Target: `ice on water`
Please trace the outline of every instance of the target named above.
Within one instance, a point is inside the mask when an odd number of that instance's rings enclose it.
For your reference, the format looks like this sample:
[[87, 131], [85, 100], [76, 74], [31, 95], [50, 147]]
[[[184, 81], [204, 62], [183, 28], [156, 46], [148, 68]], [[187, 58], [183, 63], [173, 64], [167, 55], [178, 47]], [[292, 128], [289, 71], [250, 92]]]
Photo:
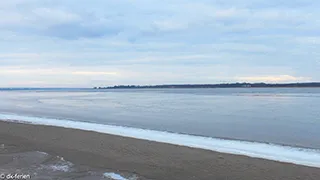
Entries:
[[203, 149], [226, 153], [235, 154], [278, 161], [313, 167], [320, 167], [320, 151], [318, 150], [308, 149], [270, 144], [251, 142], [233, 140], [229, 140], [213, 138], [179, 134], [158, 131], [116, 126], [98, 124], [83, 122], [79, 122], [67, 120], [61, 120], [45, 118], [30, 117], [6, 114], [0, 114], [0, 119], [7, 120], [20, 120], [20, 122], [30, 123], [34, 124], [55, 126], [75, 129], [88, 130], [97, 132], [129, 137], [166, 143]]

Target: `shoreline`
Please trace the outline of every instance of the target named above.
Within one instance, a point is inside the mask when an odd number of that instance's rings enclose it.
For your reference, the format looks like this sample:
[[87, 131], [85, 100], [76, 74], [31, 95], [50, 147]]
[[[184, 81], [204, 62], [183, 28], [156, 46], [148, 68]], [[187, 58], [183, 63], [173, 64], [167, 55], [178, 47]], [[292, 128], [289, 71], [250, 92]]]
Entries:
[[317, 149], [304, 148], [292, 146], [287, 146], [276, 144], [253, 142], [247, 141], [231, 140], [215, 138], [197, 136], [151, 130], [127, 127], [92, 123], [79, 121], [63, 120], [44, 118], [32, 117], [16, 115], [0, 114], [0, 120], [3, 119], [9, 122], [23, 123], [35, 125], [41, 125], [74, 129], [76, 130], [91, 131], [104, 134], [124, 137], [168, 144], [199, 149], [206, 150], [228, 154], [239, 155], [255, 158], [259, 158], [279, 162], [290, 163], [304, 166], [320, 168], [320, 151]]
[[42, 151], [53, 155], [60, 156], [73, 163], [98, 168], [112, 169], [116, 172], [119, 171], [135, 173], [146, 179], [164, 180], [209, 180], [213, 179], [230, 180], [252, 180], [257, 179], [266, 180], [291, 179], [317, 180], [320, 176], [320, 168], [315, 168], [248, 157], [244, 156], [221, 153], [200, 149], [136, 139], [132, 138], [106, 134], [96, 132], [49, 126], [14, 123], [10, 122], [0, 121], [0, 144], [7, 144], [19, 147], [19, 151]]

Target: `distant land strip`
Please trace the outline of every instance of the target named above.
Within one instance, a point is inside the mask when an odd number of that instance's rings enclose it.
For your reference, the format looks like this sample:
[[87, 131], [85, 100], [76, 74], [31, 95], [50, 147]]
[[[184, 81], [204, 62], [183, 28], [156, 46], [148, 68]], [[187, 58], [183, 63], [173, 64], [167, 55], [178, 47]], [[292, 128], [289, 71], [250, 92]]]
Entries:
[[302, 88], [306, 87], [310, 88], [315, 87], [320, 87], [320, 82], [312, 82], [308, 83], [294, 83], [278, 84], [258, 83], [234, 83], [214, 84], [181, 84], [161, 85], [121, 85], [105, 87], [94, 87], [94, 89], [149, 89], [154, 88], [152, 89], [163, 88]]

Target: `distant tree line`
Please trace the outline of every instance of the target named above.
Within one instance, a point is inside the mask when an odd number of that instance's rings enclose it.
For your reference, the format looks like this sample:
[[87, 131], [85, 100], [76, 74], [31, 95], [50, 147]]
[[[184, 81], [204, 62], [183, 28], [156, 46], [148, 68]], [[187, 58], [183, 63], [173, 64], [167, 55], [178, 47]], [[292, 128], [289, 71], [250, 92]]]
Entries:
[[308, 87], [320, 87], [320, 82], [314, 82], [310, 83], [296, 83], [278, 84], [258, 83], [234, 83], [214, 84], [182, 84], [162, 85], [121, 85], [105, 87], [94, 87], [94, 89], [142, 89], [146, 88], [151, 89], [151, 88], [155, 89], [162, 88], [277, 88], [277, 87], [281, 88]]

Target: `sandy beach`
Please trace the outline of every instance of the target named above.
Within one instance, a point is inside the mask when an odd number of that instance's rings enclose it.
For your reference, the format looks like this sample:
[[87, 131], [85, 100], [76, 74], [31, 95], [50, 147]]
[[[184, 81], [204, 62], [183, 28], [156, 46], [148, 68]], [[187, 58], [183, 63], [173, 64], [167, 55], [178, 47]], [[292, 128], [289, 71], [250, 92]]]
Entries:
[[[235, 155], [226, 154], [203, 150], [135, 139], [93, 132], [55, 127], [5, 122], [0, 121], [0, 142], [3, 146], [14, 147], [10, 151], [15, 153], [40, 151], [45, 152], [53, 156], [58, 156], [79, 166], [84, 166], [101, 170], [113, 170], [113, 172], [125, 172], [137, 174], [140, 179], [167, 180], [296, 180], [319, 180], [320, 174], [320, 169], [289, 164]], [[8, 160], [5, 156], [0, 156], [0, 170], [5, 165]], [[35, 175], [34, 179], [38, 179]]]

